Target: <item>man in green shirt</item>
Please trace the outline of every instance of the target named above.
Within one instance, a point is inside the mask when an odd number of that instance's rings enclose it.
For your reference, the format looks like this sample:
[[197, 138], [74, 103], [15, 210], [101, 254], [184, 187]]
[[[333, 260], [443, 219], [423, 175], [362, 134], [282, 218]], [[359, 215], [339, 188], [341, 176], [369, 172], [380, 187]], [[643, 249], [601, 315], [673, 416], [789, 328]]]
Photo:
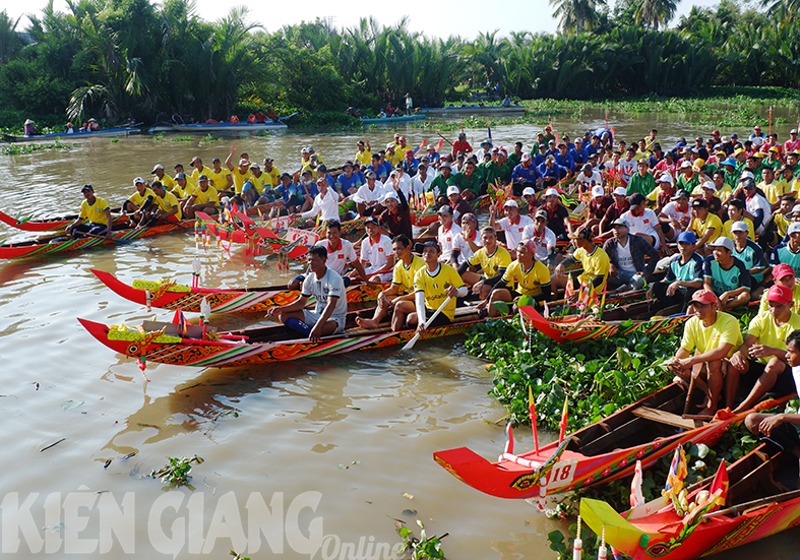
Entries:
[[649, 167], [646, 159], [640, 159], [637, 164], [637, 170], [638, 172], [632, 175], [627, 188], [626, 195], [630, 196], [635, 193], [639, 193], [646, 197], [654, 190], [656, 186], [654, 177], [649, 171]]

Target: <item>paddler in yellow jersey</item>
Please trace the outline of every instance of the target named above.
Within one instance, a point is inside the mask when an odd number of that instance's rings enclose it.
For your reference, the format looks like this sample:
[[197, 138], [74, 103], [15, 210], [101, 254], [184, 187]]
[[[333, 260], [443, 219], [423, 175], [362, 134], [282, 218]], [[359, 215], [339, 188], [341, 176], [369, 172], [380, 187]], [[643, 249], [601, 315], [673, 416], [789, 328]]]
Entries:
[[110, 238], [112, 234], [110, 227], [111, 221], [111, 214], [109, 206], [106, 200], [94, 195], [93, 186], [86, 184], [81, 189], [84, 199], [81, 204], [78, 218], [66, 227], [66, 234], [76, 238], [83, 238], [88, 234], [92, 236], [104, 236]]
[[154, 225], [158, 223], [179, 223], [182, 217], [182, 212], [179, 201], [175, 194], [166, 190], [164, 185], [159, 181], [154, 181], [151, 187], [155, 195], [156, 208], [151, 213], [150, 225]]
[[370, 165], [372, 156], [371, 153], [371, 147], [369, 141], [359, 140], [357, 143], [357, 152], [355, 156], [355, 160], [360, 166], [365, 167]]
[[212, 161], [212, 168], [209, 173], [206, 173], [209, 178], [210, 185], [216, 189], [218, 193], [224, 191], [229, 191], [233, 189], [233, 178], [231, 172], [227, 168], [223, 168], [221, 162], [220, 158], [216, 157]]
[[194, 168], [190, 174], [191, 180], [194, 184], [198, 184], [198, 180], [200, 175], [206, 175], [210, 180], [213, 170], [205, 166], [202, 160], [199, 156], [194, 156], [190, 162], [190, 166]]
[[161, 182], [167, 190], [171, 191], [174, 187], [176, 183], [174, 179], [165, 173], [165, 170], [162, 164], [156, 164], [151, 172], [151, 174], [155, 175], [157, 180]]
[[171, 191], [180, 200], [184, 202], [191, 196], [191, 194], [194, 189], [188, 182], [185, 173], [181, 172], [175, 175], [174, 184]]
[[566, 267], [578, 262], [582, 264], [583, 271], [578, 277], [579, 286], [581, 290], [588, 290], [589, 294], [593, 295], [599, 298], [605, 290], [610, 269], [610, 260], [607, 253], [593, 242], [593, 236], [590, 228], [582, 228], [569, 236], [577, 248], [572, 255], [566, 258], [556, 267], [554, 273], [553, 284], [559, 288], [565, 287], [569, 278], [565, 272]]
[[510, 302], [514, 300], [520, 305], [534, 305], [548, 299], [551, 294], [551, 278], [547, 266], [535, 258], [536, 254], [536, 242], [532, 240], [520, 242], [516, 249], [517, 260], [512, 262], [505, 271], [499, 284], [491, 293], [487, 304], [478, 304], [486, 308], [488, 316], [493, 317], [501, 315], [493, 305], [496, 301]]
[[270, 177], [263, 172], [257, 163], [250, 164], [250, 177], [248, 181], [244, 183], [242, 191], [242, 198], [246, 206], [249, 207], [256, 205], [258, 201], [265, 192], [269, 193], [272, 187]]
[[457, 271], [450, 264], [438, 262], [441, 251], [437, 243], [432, 240], [423, 244], [422, 257], [426, 265], [416, 272], [414, 282], [415, 302], [407, 301], [401, 301], [396, 304], [393, 320], [393, 324], [402, 327], [405, 322], [410, 326], [416, 326], [417, 331], [421, 333], [426, 329], [426, 321], [443, 303], [447, 297], [451, 299], [429, 326], [434, 327], [451, 323], [455, 319], [456, 297], [465, 297], [469, 291]]
[[195, 218], [195, 212], [199, 210], [208, 214], [216, 214], [219, 203], [218, 191], [209, 185], [208, 176], [202, 175], [198, 177], [198, 185], [194, 190], [189, 198], [185, 201], [182, 209], [183, 213], [186, 218]]
[[144, 213], [149, 211], [155, 203], [154, 199], [155, 195], [151, 189], [146, 185], [141, 177], [137, 177], [132, 181], [136, 191], [124, 202], [122, 208], [123, 212], [132, 214], [131, 221], [139, 223]]
[[245, 157], [240, 158], [238, 166], [233, 166], [233, 159], [236, 152], [236, 147], [231, 145], [230, 153], [226, 160], [225, 164], [232, 174], [234, 191], [236, 195], [241, 196], [245, 183], [252, 180], [252, 174], [250, 171], [250, 161]]
[[[414, 279], [417, 271], [424, 267], [425, 263], [422, 258], [414, 254], [411, 249], [411, 240], [405, 235], [400, 234], [391, 241], [396, 261], [393, 271], [392, 283], [389, 288], [384, 290], [378, 295], [376, 308], [371, 319], [361, 318], [356, 319], [357, 324], [362, 328], [369, 329], [379, 328], [380, 324], [397, 304], [402, 301], [412, 302], [414, 295]], [[403, 326], [396, 313], [392, 318], [392, 330], [400, 330]]]
[[[281, 174], [278, 168], [274, 164], [273, 158], [265, 158], [263, 162], [262, 171], [267, 177], [269, 183], [270, 189], [274, 189], [276, 187], [280, 184], [280, 178]], [[263, 196], [263, 190], [262, 193]]]
[[493, 288], [501, 279], [512, 261], [509, 251], [497, 243], [497, 235], [493, 227], [487, 226], [481, 230], [481, 241], [483, 246], [475, 252], [473, 256], [461, 265], [459, 272], [466, 283], [471, 286], [472, 292], [479, 295], [482, 301], [487, 302]]

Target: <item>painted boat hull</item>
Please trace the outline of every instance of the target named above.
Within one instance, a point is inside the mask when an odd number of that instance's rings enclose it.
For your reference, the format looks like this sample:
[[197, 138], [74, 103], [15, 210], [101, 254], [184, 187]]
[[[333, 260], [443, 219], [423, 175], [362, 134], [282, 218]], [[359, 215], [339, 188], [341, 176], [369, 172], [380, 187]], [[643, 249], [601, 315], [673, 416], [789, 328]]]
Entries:
[[420, 108], [419, 112], [430, 116], [441, 117], [446, 117], [450, 116], [463, 117], [469, 116], [522, 115], [525, 111], [524, 107], [514, 106], [507, 107], [499, 106], [487, 106], [472, 105], [468, 106], [441, 107], [429, 108]]
[[[190, 290], [177, 292], [167, 290], [152, 292], [126, 284], [108, 272], [92, 269], [92, 273], [111, 290], [122, 297], [133, 302], [150, 307], [173, 310], [180, 309], [185, 312], [200, 312], [200, 304], [203, 298], [207, 300], [213, 313], [243, 313], [264, 312], [271, 307], [278, 305], [285, 305], [296, 300], [301, 294], [297, 291], [287, 291], [284, 286], [246, 289], [242, 290], [186, 287]], [[347, 300], [349, 304], [356, 304], [375, 300], [382, 289], [387, 288], [387, 284], [364, 283], [351, 286], [347, 291]], [[148, 303], [148, 292], [151, 298]]]
[[361, 122], [365, 125], [401, 124], [402, 123], [426, 120], [428, 116], [416, 114], [418, 115], [401, 116], [397, 117], [371, 118], [360, 118]]
[[[610, 445], [613, 441], [612, 451], [589, 456], [568, 447], [547, 476], [544, 487], [544, 496], [603, 484], [632, 474], [637, 460], [646, 468], [673, 452], [677, 446], [688, 442], [714, 444], [734, 422], [741, 422], [746, 414], [736, 416], [719, 413], [715, 419], [696, 428], [654, 439], [647, 422], [638, 422], [634, 435], [609, 440]], [[543, 465], [552, 457], [558, 446], [558, 441], [541, 447], [539, 452], [533, 451], [516, 456], [522, 461], [501, 458], [492, 463], [466, 447], [434, 452], [433, 456], [435, 461], [451, 474], [466, 484], [486, 494], [506, 499], [524, 499], [540, 497], [540, 474], [535, 467], [525, 466], [520, 462], [534, 462]], [[685, 390], [676, 384], [672, 384], [615, 413], [598, 423], [586, 427], [572, 434], [573, 441], [588, 442], [590, 446], [607, 434], [611, 436], [618, 429], [621, 433], [625, 426], [634, 426], [630, 421], [633, 409], [643, 406], [657, 408], [676, 399], [685, 400]], [[607, 432], [603, 427], [612, 427]]]
[[[229, 367], [248, 366], [342, 354], [360, 350], [368, 350], [404, 344], [414, 337], [416, 330], [391, 331], [387, 329], [360, 335], [326, 337], [314, 344], [307, 339], [297, 339], [259, 343], [225, 340], [215, 341], [183, 338], [180, 343], [143, 343], [139, 341], [114, 340], [109, 338], [109, 327], [103, 324], [79, 318], [80, 323], [99, 341], [116, 352], [132, 358], [146, 357], [147, 361], [174, 365], [204, 367]], [[477, 318], [426, 330], [421, 339], [427, 339], [464, 334], [481, 320]], [[245, 334], [250, 331], [237, 331], [234, 335]]]
[[[56, 231], [64, 229], [78, 217], [77, 214], [41, 219], [34, 219], [30, 216], [21, 218], [12, 216], [0, 211], [0, 221], [12, 227], [23, 231], [40, 232]], [[128, 222], [128, 216], [116, 216], [113, 222], [114, 225], [121, 225]], [[111, 210], [113, 212], [119, 212], [119, 208]]]
[[185, 220], [180, 223], [159, 225], [137, 229], [128, 229], [115, 232], [112, 239], [98, 238], [94, 237], [78, 239], [68, 239], [60, 241], [58, 237], [40, 240], [11, 243], [0, 245], [0, 259], [14, 259], [34, 257], [48, 257], [64, 253], [87, 250], [99, 247], [131, 242], [137, 239], [183, 231], [194, 228], [195, 220]]
[[547, 319], [530, 306], [522, 306], [520, 309], [528, 321], [540, 332], [557, 342], [581, 342], [601, 337], [624, 336], [637, 332], [642, 332], [654, 336], [671, 333], [681, 327], [688, 317], [686, 314], [675, 317], [665, 317], [646, 320], [620, 321], [605, 321], [590, 317], [586, 318], [571, 316], [555, 319]]
[[[602, 501], [583, 498], [580, 509], [582, 519], [598, 534], [605, 526], [607, 543], [626, 556], [637, 558], [658, 558], [664, 560], [686, 560], [717, 554], [776, 534], [800, 525], [800, 491], [796, 489], [777, 492], [761, 499], [738, 503], [732, 511], [712, 512], [693, 523], [676, 514], [674, 509], [662, 497], [620, 515], [616, 513], [611, 506]], [[727, 468], [730, 488], [754, 472], [768, 454], [763, 445]], [[710, 481], [696, 488], [709, 488]], [[791, 457], [785, 459], [796, 463], [797, 459]]]
[[33, 142], [53, 140], [59, 139], [66, 142], [70, 142], [78, 140], [85, 140], [95, 138], [105, 138], [126, 137], [130, 135], [137, 134], [141, 132], [139, 128], [125, 127], [117, 127], [95, 131], [76, 131], [70, 134], [65, 132], [61, 133], [51, 133], [31, 136], [17, 135], [3, 135], [3, 139], [8, 142]]
[[289, 127], [284, 123], [278, 120], [278, 122], [260, 123], [238, 123], [240, 124], [230, 123], [206, 124], [205, 123], [187, 124], [164, 124], [151, 127], [148, 132], [153, 133], [169, 131], [187, 133], [201, 133], [205, 134], [212, 133], [256, 133], [261, 131], [276, 130], [285, 130]]

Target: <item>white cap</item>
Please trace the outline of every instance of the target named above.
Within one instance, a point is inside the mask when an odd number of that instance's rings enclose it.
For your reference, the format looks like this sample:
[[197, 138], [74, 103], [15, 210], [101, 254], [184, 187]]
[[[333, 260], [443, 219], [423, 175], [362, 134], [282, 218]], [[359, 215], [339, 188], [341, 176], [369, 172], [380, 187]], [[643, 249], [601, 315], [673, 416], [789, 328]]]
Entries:
[[679, 169], [690, 168], [692, 167], [692, 163], [686, 160], [684, 160], [681, 164]]
[[527, 196], [532, 195], [530, 196], [535, 196], [535, 190], [531, 187], [525, 187], [522, 192], [522, 196]]
[[544, 194], [545, 197], [550, 196], [557, 196], [559, 195], [558, 191], [554, 188], [547, 188]]
[[800, 232], [800, 223], [795, 222], [790, 224], [787, 230], [787, 234], [797, 233]]
[[792, 209], [791, 214], [798, 213], [800, 213], [800, 204], [795, 204]]
[[397, 194], [393, 191], [386, 193], [382, 199], [382, 203], [388, 200], [389, 199], [394, 199], [399, 201], [399, 196], [398, 198]]
[[394, 149], [395, 147], [396, 146], [392, 143], [388, 143], [386, 147], [386, 149]]
[[702, 184], [702, 188], [711, 190], [715, 192], [717, 189], [716, 190], [716, 186], [713, 182], [709, 181], [707, 181]]
[[505, 207], [513, 207], [518, 208], [518, 206], [517, 202], [513, 199], [509, 199], [505, 201], [503, 205]]
[[657, 181], [661, 183], [666, 182], [673, 184], [673, 178], [671, 174], [667, 172], [661, 175]]
[[627, 192], [625, 188], [623, 187], [616, 187], [612, 193], [612, 194], [620, 196], [627, 196]]
[[733, 251], [735, 247], [733, 242], [729, 237], [720, 236], [715, 240], [707, 245], [710, 247], [722, 247], [728, 249], [729, 251]]
[[164, 168], [162, 164], [156, 164], [153, 169], [152, 168], [151, 174], [153, 174], [158, 170], [164, 170]]
[[446, 192], [447, 196], [451, 195], [452, 194], [460, 194], [460, 191], [458, 187], [454, 185], [452, 185], [447, 188]]
[[743, 221], [736, 221], [738, 222], [734, 222], [731, 226], [731, 231], [734, 232], [748, 232], [749, 230], [747, 223]]
[[591, 193], [592, 197], [600, 197], [605, 195], [605, 191], [603, 187], [599, 185], [597, 185], [592, 188]]
[[754, 180], [755, 178], [752, 172], [748, 171], [743, 171], [740, 176], [739, 179], [740, 182], [747, 179], [752, 179]]
[[144, 181], [142, 177], [137, 177], [133, 180], [133, 184], [134, 186], [138, 183], [144, 183]]

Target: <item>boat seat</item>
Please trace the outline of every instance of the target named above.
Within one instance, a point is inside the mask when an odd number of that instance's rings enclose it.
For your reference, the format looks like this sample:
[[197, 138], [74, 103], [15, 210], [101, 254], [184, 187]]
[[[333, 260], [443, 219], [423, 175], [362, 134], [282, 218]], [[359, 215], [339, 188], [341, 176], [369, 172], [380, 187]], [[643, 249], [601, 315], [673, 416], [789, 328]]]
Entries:
[[703, 424], [698, 420], [687, 419], [677, 414], [645, 406], [639, 406], [631, 411], [635, 416], [675, 427], [691, 430]]

